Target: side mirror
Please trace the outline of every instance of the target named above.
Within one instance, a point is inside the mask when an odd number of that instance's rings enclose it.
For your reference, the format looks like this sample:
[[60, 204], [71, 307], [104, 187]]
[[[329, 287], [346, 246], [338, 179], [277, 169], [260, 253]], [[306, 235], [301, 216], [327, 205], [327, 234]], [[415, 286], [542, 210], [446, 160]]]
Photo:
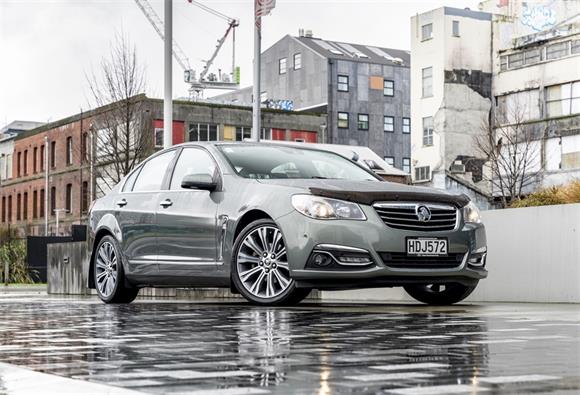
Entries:
[[181, 188], [192, 189], [206, 190], [211, 192], [215, 190], [218, 185], [211, 175], [207, 174], [188, 174], [183, 177], [181, 184]]

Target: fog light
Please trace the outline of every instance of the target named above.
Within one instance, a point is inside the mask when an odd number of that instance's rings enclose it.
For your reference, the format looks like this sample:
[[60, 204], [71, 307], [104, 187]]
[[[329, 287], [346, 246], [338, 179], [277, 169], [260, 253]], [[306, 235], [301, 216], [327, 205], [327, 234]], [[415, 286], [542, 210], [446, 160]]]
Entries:
[[318, 253], [314, 254], [312, 262], [317, 266], [323, 267], [327, 266], [331, 263], [331, 259], [328, 255], [321, 253]]

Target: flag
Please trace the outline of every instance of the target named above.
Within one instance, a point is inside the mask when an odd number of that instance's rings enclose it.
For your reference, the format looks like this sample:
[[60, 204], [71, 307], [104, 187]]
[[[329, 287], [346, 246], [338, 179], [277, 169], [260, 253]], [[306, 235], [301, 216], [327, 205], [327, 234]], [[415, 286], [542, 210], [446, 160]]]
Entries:
[[276, 0], [255, 0], [255, 14], [256, 18], [264, 16], [269, 15], [271, 11], [275, 6], [276, 4]]

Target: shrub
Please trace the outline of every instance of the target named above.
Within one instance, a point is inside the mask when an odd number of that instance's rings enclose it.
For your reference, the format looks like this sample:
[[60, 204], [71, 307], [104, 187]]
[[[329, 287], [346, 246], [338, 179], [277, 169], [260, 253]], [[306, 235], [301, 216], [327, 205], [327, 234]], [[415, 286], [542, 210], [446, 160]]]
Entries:
[[515, 208], [541, 206], [576, 203], [580, 203], [580, 180], [575, 180], [569, 184], [562, 186], [555, 186], [539, 190], [522, 199], [515, 200], [509, 207]]
[[8, 262], [8, 283], [25, 283], [27, 284], [34, 283], [38, 276], [36, 272], [31, 272], [28, 267], [26, 261], [26, 244], [24, 240], [14, 239], [9, 239], [0, 244], [0, 278], [2, 278], [2, 282], [4, 282], [5, 268], [5, 262]]

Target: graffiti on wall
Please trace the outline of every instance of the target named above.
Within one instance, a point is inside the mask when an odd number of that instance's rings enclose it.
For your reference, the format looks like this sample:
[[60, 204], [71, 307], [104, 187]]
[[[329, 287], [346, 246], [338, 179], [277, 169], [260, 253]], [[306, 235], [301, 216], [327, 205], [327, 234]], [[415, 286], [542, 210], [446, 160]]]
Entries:
[[269, 99], [263, 102], [267, 108], [274, 109], [290, 111], [294, 111], [294, 104], [292, 100], [275, 100]]
[[527, 2], [523, 3], [523, 8], [522, 12], [521, 23], [535, 31], [540, 31], [552, 28], [556, 25], [556, 13], [554, 5], [554, 1], [550, 1], [543, 4], [536, 2]]

